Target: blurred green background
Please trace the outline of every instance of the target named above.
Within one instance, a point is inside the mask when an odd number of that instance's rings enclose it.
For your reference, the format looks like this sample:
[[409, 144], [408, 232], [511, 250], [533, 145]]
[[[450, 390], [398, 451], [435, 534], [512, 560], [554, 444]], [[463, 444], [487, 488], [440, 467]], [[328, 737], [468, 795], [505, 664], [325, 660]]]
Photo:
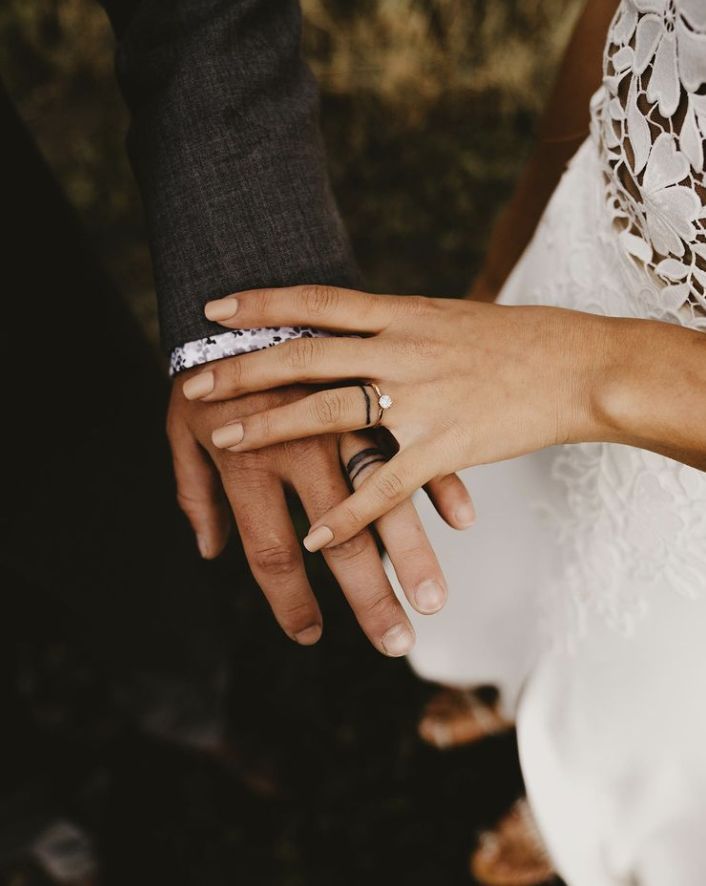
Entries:
[[[321, 84], [323, 127], [335, 190], [371, 290], [453, 296], [464, 292], [481, 259], [492, 218], [507, 195], [531, 145], [534, 127], [581, 0], [355, 0], [303, 0], [305, 20], [304, 50]], [[156, 343], [156, 315], [139, 200], [123, 149], [127, 117], [113, 78], [112, 37], [103, 11], [93, 0], [4, 0], [0, 10], [0, 74], [88, 230], [116, 284]]]

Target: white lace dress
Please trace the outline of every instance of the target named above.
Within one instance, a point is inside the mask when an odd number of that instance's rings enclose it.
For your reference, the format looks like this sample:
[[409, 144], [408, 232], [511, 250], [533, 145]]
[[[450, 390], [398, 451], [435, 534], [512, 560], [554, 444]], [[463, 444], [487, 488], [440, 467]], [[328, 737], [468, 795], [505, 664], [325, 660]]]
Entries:
[[[431, 618], [414, 617], [419, 640], [411, 662], [423, 676], [452, 683], [499, 682], [512, 709], [524, 683], [517, 716], [520, 750], [530, 801], [561, 874], [571, 886], [618, 884], [694, 885], [706, 883], [706, 474], [652, 453], [610, 443], [561, 447], [498, 465], [469, 470], [464, 477], [476, 500], [479, 523], [464, 536], [443, 528], [420, 499], [426, 525], [447, 573], [451, 594], [446, 611]], [[605, 314], [658, 319], [706, 331], [706, 181], [704, 157], [706, 130], [706, 0], [621, 0], [606, 43], [603, 85], [592, 101], [592, 134], [575, 156], [551, 200], [535, 236], [500, 296], [503, 303], [542, 303]]]

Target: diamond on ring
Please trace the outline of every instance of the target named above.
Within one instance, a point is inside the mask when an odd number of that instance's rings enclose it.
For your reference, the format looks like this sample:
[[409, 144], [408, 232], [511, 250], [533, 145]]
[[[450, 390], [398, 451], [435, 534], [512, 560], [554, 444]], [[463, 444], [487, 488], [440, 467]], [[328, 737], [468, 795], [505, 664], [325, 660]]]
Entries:
[[377, 419], [373, 425], [369, 425], [367, 426], [378, 427], [381, 423], [385, 410], [389, 409], [393, 404], [393, 400], [391, 396], [383, 393], [375, 382], [370, 381], [365, 384], [370, 387], [374, 392], [377, 399], [377, 404], [379, 412]]

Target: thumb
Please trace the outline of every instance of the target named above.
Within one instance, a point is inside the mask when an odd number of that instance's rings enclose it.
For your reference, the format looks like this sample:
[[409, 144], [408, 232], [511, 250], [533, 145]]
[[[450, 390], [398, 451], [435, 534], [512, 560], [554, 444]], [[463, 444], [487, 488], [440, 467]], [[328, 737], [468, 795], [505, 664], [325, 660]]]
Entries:
[[219, 475], [209, 456], [194, 438], [185, 426], [170, 433], [170, 439], [177, 490], [177, 502], [192, 526], [200, 553], [206, 559], [213, 559], [221, 553], [226, 544], [230, 530], [231, 520]]

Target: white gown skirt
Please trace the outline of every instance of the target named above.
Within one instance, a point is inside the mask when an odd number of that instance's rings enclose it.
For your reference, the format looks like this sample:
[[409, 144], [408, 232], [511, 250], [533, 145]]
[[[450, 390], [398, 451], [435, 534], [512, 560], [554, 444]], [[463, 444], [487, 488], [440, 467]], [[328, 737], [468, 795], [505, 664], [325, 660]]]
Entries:
[[[420, 676], [453, 685], [498, 684], [507, 713], [516, 713], [521, 760], [531, 806], [558, 870], [569, 886], [615, 886], [619, 885], [700, 886], [706, 882], [706, 482], [705, 474], [649, 452], [611, 444], [588, 444], [549, 450], [503, 463], [469, 469], [462, 474], [476, 502], [478, 524], [461, 534], [445, 527], [421, 496], [418, 506], [449, 583], [450, 599], [441, 614], [426, 617], [410, 612], [419, 637], [410, 661]], [[591, 140], [579, 150], [552, 198], [534, 238], [500, 296], [501, 302], [553, 304], [603, 314], [667, 319], [653, 280], [624, 250], [606, 209], [602, 172]]]

